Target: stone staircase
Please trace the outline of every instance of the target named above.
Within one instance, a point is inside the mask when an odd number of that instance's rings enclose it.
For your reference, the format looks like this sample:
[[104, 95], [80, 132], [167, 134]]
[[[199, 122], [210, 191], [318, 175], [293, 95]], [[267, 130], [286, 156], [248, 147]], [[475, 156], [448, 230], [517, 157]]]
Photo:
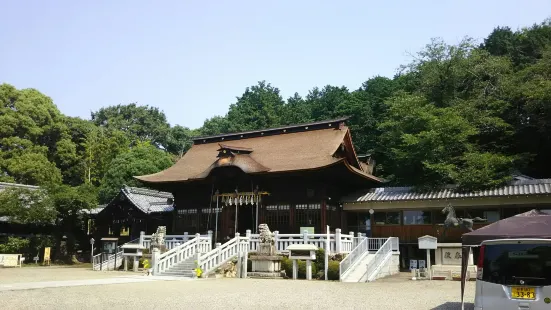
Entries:
[[365, 253], [351, 269], [351, 270], [346, 273], [341, 280], [343, 282], [366, 282], [367, 278], [367, 265], [371, 262], [374, 257], [374, 254], [368, 252]]
[[192, 278], [195, 276], [195, 262], [197, 259], [196, 255], [193, 256], [179, 263], [160, 273], [159, 275], [162, 276], [183, 277]]

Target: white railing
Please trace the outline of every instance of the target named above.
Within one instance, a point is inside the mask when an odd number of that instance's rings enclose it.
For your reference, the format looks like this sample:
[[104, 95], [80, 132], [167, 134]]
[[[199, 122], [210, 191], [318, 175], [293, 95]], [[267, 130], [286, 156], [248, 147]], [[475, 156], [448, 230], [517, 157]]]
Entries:
[[371, 239], [369, 238], [365, 238], [339, 263], [339, 279], [342, 281], [344, 274], [349, 271], [350, 267], [359, 261], [365, 254], [369, 252], [369, 247]]
[[[165, 246], [168, 251], [182, 244], [187, 242], [195, 237], [195, 235], [191, 235], [186, 232], [182, 235], [165, 235]], [[152, 235], [147, 235], [143, 232], [141, 232], [140, 237], [138, 243], [142, 245], [142, 247], [148, 249], [151, 245], [151, 239]], [[209, 230], [207, 234], [201, 235], [201, 237], [209, 237], [212, 241], [212, 231]]]
[[[301, 234], [281, 234], [277, 231], [273, 231], [274, 243], [277, 252], [280, 253], [287, 252], [286, 250], [289, 245], [296, 244], [312, 244], [320, 248], [326, 249], [326, 244], [327, 234], [310, 234], [306, 231]], [[330, 253], [349, 253], [360, 243], [366, 238], [365, 234], [359, 233], [355, 237], [353, 231], [348, 234], [342, 234], [340, 229], [336, 229], [334, 234], [329, 234], [329, 249]], [[250, 230], [247, 230], [246, 237], [249, 238], [250, 242], [249, 248], [250, 252], [256, 252], [260, 243], [259, 234], [251, 234]]]
[[249, 237], [240, 237], [239, 233], [236, 233], [235, 237], [223, 244], [217, 243], [216, 248], [206, 253], [202, 254], [198, 256], [197, 263], [202, 272], [203, 275], [206, 276], [227, 262], [238, 256], [240, 252], [247, 256], [250, 243]]
[[211, 241], [210, 237], [206, 237], [196, 234], [192, 239], [171, 249], [164, 253], [160, 254], [157, 250], [152, 253], [152, 263], [153, 275], [157, 275], [169, 269], [173, 266], [191, 257], [197, 253], [204, 253], [211, 250]]
[[115, 254], [109, 254], [101, 253], [93, 256], [92, 262], [93, 270], [115, 270], [122, 265], [123, 259], [123, 251], [121, 247], [117, 247]]
[[373, 252], [375, 252], [379, 250], [388, 239], [389, 238], [368, 238], [368, 251]]
[[387, 261], [392, 256], [393, 252], [398, 250], [399, 239], [395, 237], [389, 237], [377, 251], [367, 266], [367, 270], [366, 273], [368, 282], [375, 280], [380, 269]]

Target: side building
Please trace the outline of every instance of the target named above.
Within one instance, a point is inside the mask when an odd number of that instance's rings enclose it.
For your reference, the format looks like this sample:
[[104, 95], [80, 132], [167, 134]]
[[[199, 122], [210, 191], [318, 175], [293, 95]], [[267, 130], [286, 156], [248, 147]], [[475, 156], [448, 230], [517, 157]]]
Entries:
[[119, 243], [123, 243], [138, 238], [141, 231], [151, 234], [155, 232], [158, 226], [167, 226], [167, 230], [171, 229], [173, 220], [173, 197], [171, 193], [163, 192], [142, 188], [124, 186], [114, 198], [107, 204], [94, 209], [87, 212], [89, 215], [87, 231], [94, 239], [99, 240], [103, 237], [115, 237], [119, 238]]
[[464, 228], [452, 227], [445, 229], [446, 218], [453, 217], [455, 211], [455, 218], [468, 218], [472, 219], [478, 217], [486, 220], [482, 222], [475, 222], [473, 229], [479, 228], [493, 222], [535, 209], [542, 210], [551, 210], [551, 179], [535, 179], [524, 176], [515, 176], [509, 185], [494, 189], [476, 192], [457, 192], [453, 186], [438, 190], [427, 192], [418, 192], [412, 187], [387, 187], [367, 189], [346, 197], [342, 201], [343, 209], [346, 213], [346, 228], [351, 231], [365, 232], [372, 237], [399, 237], [403, 268], [408, 268], [409, 259], [422, 259], [425, 255], [425, 251], [417, 249], [418, 238], [427, 235], [437, 237], [439, 243], [461, 243], [461, 235], [469, 231]]
[[305, 229], [319, 233], [324, 233], [328, 224], [332, 230], [343, 226], [343, 215], [339, 202], [344, 195], [365, 188], [376, 186], [382, 181], [371, 174], [369, 164], [360, 160], [355, 152], [349, 128], [345, 124], [346, 118], [333, 120], [254, 131], [195, 138], [193, 146], [174, 166], [158, 173], [135, 177], [151, 188], [172, 193], [175, 201], [174, 221], [171, 232], [177, 234], [184, 232], [195, 233], [204, 233], [208, 230], [213, 230], [218, 241], [222, 241], [233, 236], [237, 232], [243, 234], [249, 229], [255, 232], [259, 223], [267, 223], [272, 231], [276, 230], [282, 233], [297, 233]]

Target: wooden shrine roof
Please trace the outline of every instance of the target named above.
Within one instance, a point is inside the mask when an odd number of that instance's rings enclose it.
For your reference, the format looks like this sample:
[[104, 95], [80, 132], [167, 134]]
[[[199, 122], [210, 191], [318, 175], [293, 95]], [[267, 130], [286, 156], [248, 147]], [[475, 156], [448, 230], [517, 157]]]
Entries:
[[[148, 183], [181, 182], [205, 179], [212, 169], [223, 166], [237, 166], [246, 173], [274, 173], [316, 169], [338, 164], [345, 164], [352, 173], [359, 174], [367, 179], [379, 182], [379, 179], [367, 173], [359, 161], [353, 148], [350, 131], [344, 124], [343, 119], [284, 127], [268, 130], [204, 137], [194, 140], [194, 144], [188, 152], [173, 166], [163, 171], [153, 174], [134, 177]], [[221, 147], [229, 150], [229, 157], [218, 157]], [[248, 150], [251, 154], [235, 154], [230, 150]]]

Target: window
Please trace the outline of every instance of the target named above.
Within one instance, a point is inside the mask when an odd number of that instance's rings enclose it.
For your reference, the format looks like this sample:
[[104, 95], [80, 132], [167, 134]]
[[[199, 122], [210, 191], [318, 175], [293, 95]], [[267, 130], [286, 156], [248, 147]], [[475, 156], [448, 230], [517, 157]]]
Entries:
[[290, 218], [290, 206], [285, 204], [279, 205], [267, 205], [265, 215], [265, 221], [269, 228], [273, 231], [277, 230], [284, 233], [288, 230]]
[[194, 233], [197, 229], [197, 209], [181, 209], [177, 211], [178, 215], [177, 221], [177, 225], [181, 230], [191, 232], [189, 233]]
[[333, 205], [326, 205], [326, 224], [331, 226], [330, 227], [340, 226], [340, 224], [337, 211], [337, 206]]
[[95, 226], [95, 220], [93, 219], [88, 219], [87, 224], [87, 234], [90, 235], [94, 233], [96, 229]]
[[487, 223], [499, 221], [500, 219], [500, 214], [499, 210], [477, 209], [469, 209], [465, 211], [465, 215], [463, 217], [472, 219], [476, 217], [482, 218], [487, 220]]
[[355, 233], [359, 232], [367, 234], [371, 228], [370, 221], [370, 214], [366, 212], [346, 212], [347, 220], [347, 230], [342, 233], [356, 232]]
[[374, 216], [374, 220], [376, 225], [399, 225], [400, 223], [400, 211], [394, 212], [375, 211]]
[[551, 243], [545, 242], [526, 241], [521, 243], [489, 244], [485, 246], [484, 253], [482, 280], [488, 282], [505, 285], [519, 285], [521, 280], [525, 281], [527, 285], [532, 286], [551, 285]]
[[123, 225], [120, 230], [120, 236], [129, 236], [130, 234], [130, 228]]
[[431, 224], [431, 215], [430, 211], [416, 211], [411, 210], [409, 211], [403, 211], [403, 221], [404, 225], [416, 225]]
[[321, 211], [321, 204], [296, 204], [296, 221], [297, 227], [317, 227], [317, 228], [321, 227], [320, 215]]

